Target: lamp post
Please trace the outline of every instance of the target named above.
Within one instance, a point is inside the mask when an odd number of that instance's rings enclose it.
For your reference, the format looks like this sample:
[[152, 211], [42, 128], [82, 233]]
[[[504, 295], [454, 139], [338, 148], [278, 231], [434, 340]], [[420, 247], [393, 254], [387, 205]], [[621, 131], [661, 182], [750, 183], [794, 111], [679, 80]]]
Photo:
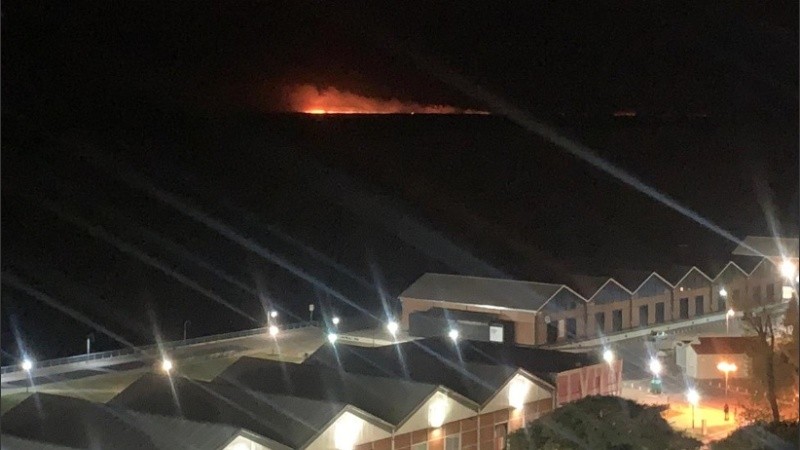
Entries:
[[687, 393], [687, 401], [691, 404], [692, 416], [692, 429], [696, 428], [695, 427], [695, 408], [699, 402], [700, 396], [696, 389], [690, 388]]
[[310, 306], [308, 307], [309, 311], [309, 322], [313, 322], [313, 314], [315, 309], [315, 305], [313, 303], [308, 305]]
[[616, 382], [616, 375], [614, 371], [614, 363], [615, 357], [614, 352], [610, 349], [605, 349], [602, 355], [603, 359], [607, 364], [609, 368], [609, 383], [612, 377], [613, 377], [615, 384]]
[[649, 365], [649, 369], [653, 375], [651, 383], [651, 392], [654, 394], [662, 394], [662, 389], [660, 375], [663, 368], [661, 363], [658, 358], [651, 358]]
[[717, 364], [717, 369], [723, 372], [725, 377], [725, 402], [727, 405], [728, 397], [728, 383], [729, 373], [737, 371], [737, 367], [735, 363], [729, 363], [724, 361]]
[[733, 309], [731, 307], [726, 313], [726, 335], [729, 335], [729, 322], [730, 318], [734, 317], [735, 313]]
[[189, 320], [185, 320], [183, 324], [183, 340], [186, 341], [187, 337], [187, 329], [188, 325], [192, 322]]
[[26, 393], [29, 392], [29, 388], [31, 383], [30, 374], [31, 371], [33, 367], [33, 364], [31, 360], [27, 358], [25, 358], [22, 362], [21, 366], [22, 368], [26, 373], [28, 377], [29, 381], [26, 385]]

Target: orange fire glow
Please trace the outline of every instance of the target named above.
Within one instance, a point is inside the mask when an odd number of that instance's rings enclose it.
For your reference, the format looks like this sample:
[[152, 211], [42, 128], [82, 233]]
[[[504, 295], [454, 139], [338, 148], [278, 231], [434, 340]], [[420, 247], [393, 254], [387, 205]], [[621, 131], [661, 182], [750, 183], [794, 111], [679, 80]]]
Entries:
[[426, 105], [413, 102], [404, 102], [394, 98], [390, 100], [367, 97], [330, 87], [321, 90], [309, 85], [290, 86], [286, 91], [286, 97], [292, 110], [309, 114], [452, 114], [488, 114], [488, 112], [469, 109], [464, 109], [446, 105]]

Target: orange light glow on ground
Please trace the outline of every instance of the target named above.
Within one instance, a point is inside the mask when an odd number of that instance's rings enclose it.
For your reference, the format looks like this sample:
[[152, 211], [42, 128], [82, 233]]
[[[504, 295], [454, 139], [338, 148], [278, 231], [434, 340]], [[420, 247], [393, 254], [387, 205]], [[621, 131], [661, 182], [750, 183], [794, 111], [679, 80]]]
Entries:
[[372, 98], [346, 91], [339, 90], [332, 87], [320, 89], [310, 85], [299, 85], [285, 89], [286, 97], [292, 111], [318, 115], [325, 114], [488, 114], [488, 112], [469, 109], [464, 109], [446, 105], [428, 105], [411, 102], [406, 102], [395, 99], [386, 99]]

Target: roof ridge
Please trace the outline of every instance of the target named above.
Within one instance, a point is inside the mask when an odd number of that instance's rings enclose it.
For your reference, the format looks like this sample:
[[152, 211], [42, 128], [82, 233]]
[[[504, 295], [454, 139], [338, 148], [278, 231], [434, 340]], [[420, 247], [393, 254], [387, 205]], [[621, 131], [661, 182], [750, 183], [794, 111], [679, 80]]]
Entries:
[[567, 286], [563, 283], [553, 283], [534, 281], [512, 279], [504, 278], [500, 278], [481, 276], [466, 275], [454, 274], [447, 274], [432, 272], [427, 272], [422, 276], [431, 275], [475, 279], [507, 282], [518, 283], [531, 284], [551, 286]]

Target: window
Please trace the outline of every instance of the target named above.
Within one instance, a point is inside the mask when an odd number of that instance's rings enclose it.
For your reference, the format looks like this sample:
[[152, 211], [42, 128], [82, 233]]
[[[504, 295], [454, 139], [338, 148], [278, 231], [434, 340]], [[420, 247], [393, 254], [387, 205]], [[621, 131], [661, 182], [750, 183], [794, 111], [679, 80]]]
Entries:
[[648, 325], [648, 317], [649, 313], [648, 309], [648, 305], [643, 305], [639, 307], [639, 326], [644, 326]]
[[421, 443], [415, 444], [411, 446], [411, 450], [427, 450], [427, 442], [423, 442]]
[[604, 312], [597, 312], [599, 313], [595, 313], [595, 320], [596, 328], [597, 332], [603, 332], [605, 329], [605, 316]]
[[495, 426], [495, 437], [494, 450], [506, 450], [507, 423], [503, 423]]
[[566, 327], [565, 320], [561, 318], [558, 322], [558, 338], [561, 339], [565, 337], [566, 337]]
[[665, 303], [663, 302], [659, 302], [654, 306], [656, 306], [655, 313], [655, 319], [656, 323], [664, 323], [665, 321]]
[[600, 392], [601, 382], [601, 378], [598, 374], [596, 377], [595, 375], [595, 390], [596, 392]]
[[755, 286], [753, 289], [753, 300], [757, 301], [755, 302], [760, 302], [761, 300], [761, 291], [760, 286]]
[[704, 305], [704, 297], [702, 296], [696, 296], [695, 301], [695, 315], [701, 315], [705, 314]]
[[689, 299], [687, 298], [680, 298], [679, 301], [679, 317], [682, 319], [688, 319], [689, 315], [689, 307], [688, 309], [689, 304], [688, 303]]
[[445, 438], [445, 443], [444, 450], [460, 450], [460, 435], [456, 434], [457, 435], [450, 435]]
[[574, 318], [570, 318], [566, 319], [566, 329], [567, 337], [573, 339], [577, 337], [577, 320]]
[[766, 299], [769, 301], [773, 301], [775, 298], [775, 286], [772, 282], [766, 286]]
[[718, 304], [717, 311], [725, 311], [726, 309], [726, 304], [725, 297], [721, 296], [718, 296]]
[[615, 331], [621, 331], [622, 329], [623, 321], [622, 314], [622, 310], [621, 309], [617, 309], [612, 311], [612, 330]]
[[547, 336], [546, 334], [547, 343], [556, 343], [558, 336], [558, 329], [557, 324], [552, 321], [546, 324], [546, 330]]

